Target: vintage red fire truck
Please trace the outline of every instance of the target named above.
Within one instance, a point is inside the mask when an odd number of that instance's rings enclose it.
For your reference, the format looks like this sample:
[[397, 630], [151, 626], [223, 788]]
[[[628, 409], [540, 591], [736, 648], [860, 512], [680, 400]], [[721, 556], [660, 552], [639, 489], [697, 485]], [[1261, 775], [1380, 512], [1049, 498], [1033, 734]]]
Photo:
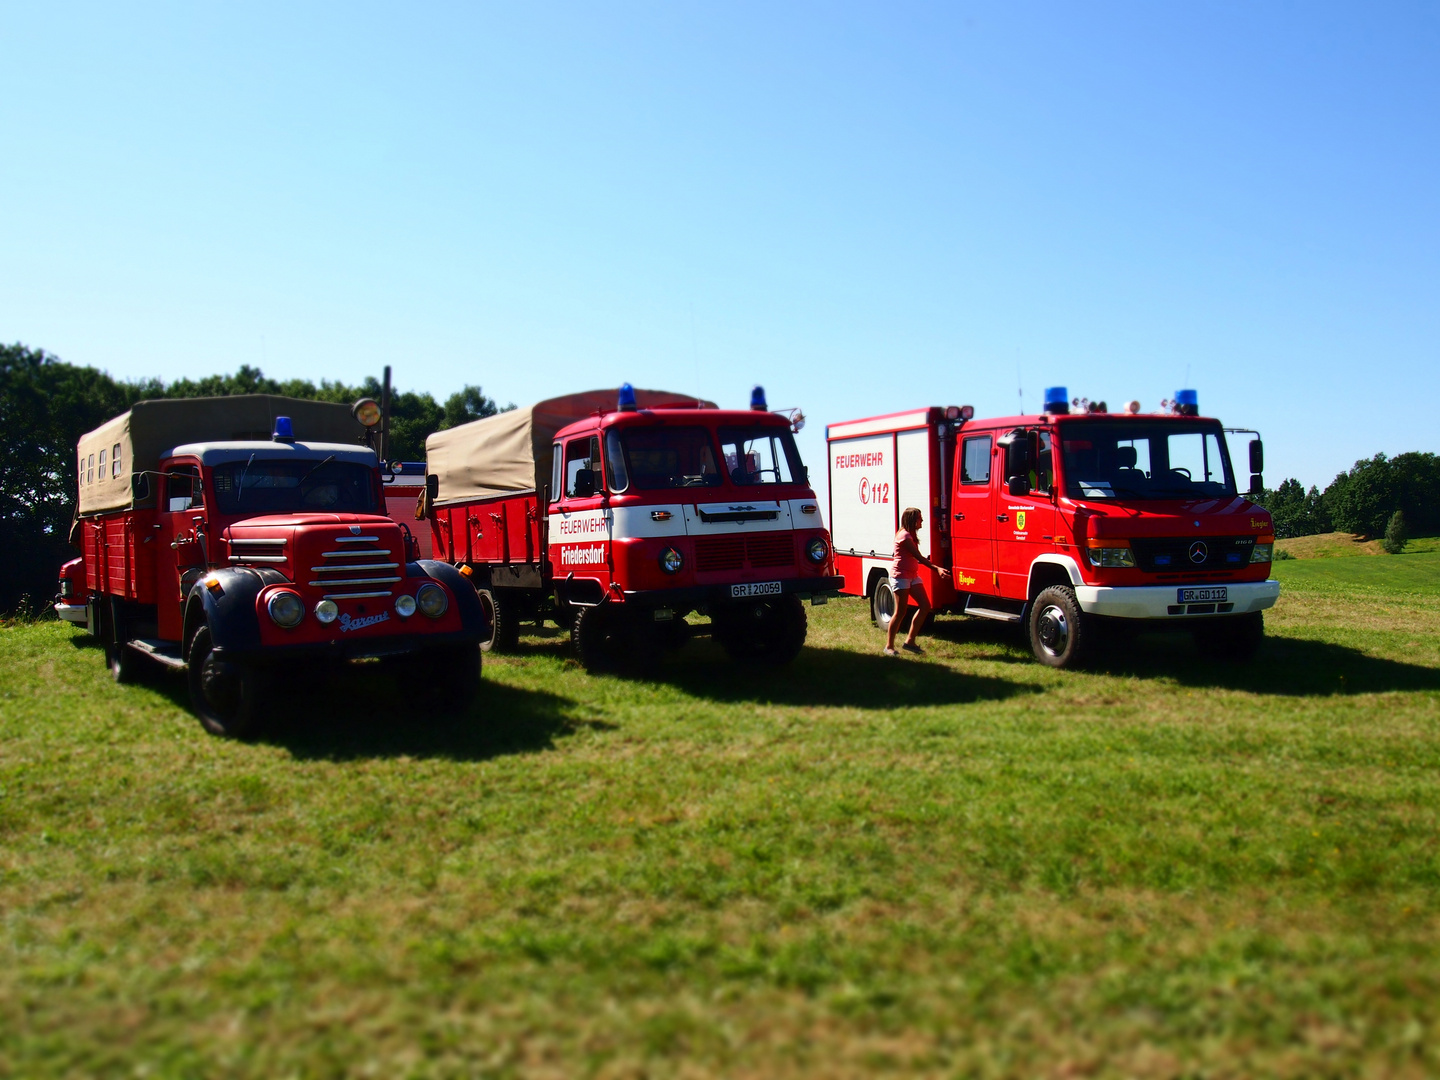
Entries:
[[556, 398], [434, 434], [427, 441], [428, 497], [435, 552], [469, 572], [494, 630], [486, 648], [513, 647], [521, 620], [547, 617], [570, 629], [574, 646], [588, 668], [647, 667], [668, 647], [682, 645], [691, 631], [687, 614], [707, 616], [712, 634], [735, 658], [783, 665], [799, 654], [808, 628], [803, 602], [824, 603], [842, 583], [833, 573], [831, 547], [816, 497], [794, 443], [791, 418], [769, 411], [758, 387], [749, 410], [720, 410], [711, 402], [660, 391], [632, 390], [627, 383], [620, 391], [593, 391]]
[[253, 732], [265, 715], [269, 680], [277, 668], [328, 658], [388, 657], [415, 669], [410, 680], [437, 705], [463, 707], [474, 697], [480, 674], [479, 642], [489, 631], [475, 591], [452, 565], [420, 558], [413, 535], [386, 515], [381, 472], [363, 426], [348, 406], [261, 395], [142, 402], [79, 440], [77, 542], [84, 555], [62, 570], [59, 613], [102, 640], [113, 676], [124, 683], [160, 666], [186, 670], [194, 710], [211, 733], [241, 737]]
[[[1180, 391], [1163, 414], [1141, 414], [1135, 401], [1119, 414], [1081, 402], [1073, 413], [1064, 387], [1047, 389], [1044, 414], [976, 420], [970, 407], [933, 407], [828, 425], [830, 519], [844, 594], [869, 597], [874, 621], [886, 628], [898, 609], [888, 570], [901, 511], [913, 505], [925, 513], [919, 549], [952, 576], [922, 570], [922, 580], [936, 610], [969, 614], [1024, 626], [1036, 659], [1061, 668], [1082, 659], [1101, 633], [1184, 627], [1207, 653], [1243, 658], [1252, 655], [1263, 637], [1263, 611], [1276, 603], [1280, 585], [1269, 576], [1275, 535], [1270, 514], [1240, 493], [1221, 422], [1199, 416], [1195, 391]], [[1264, 449], [1258, 436], [1249, 444], [1250, 492], [1260, 491]]]

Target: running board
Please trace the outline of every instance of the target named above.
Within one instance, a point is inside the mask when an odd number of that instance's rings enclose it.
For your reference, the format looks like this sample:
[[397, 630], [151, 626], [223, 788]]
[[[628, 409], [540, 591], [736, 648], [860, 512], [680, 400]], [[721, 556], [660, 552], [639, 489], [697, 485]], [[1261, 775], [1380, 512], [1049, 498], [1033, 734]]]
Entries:
[[128, 646], [138, 652], [168, 667], [179, 670], [186, 667], [185, 661], [178, 653], [178, 646], [174, 643], [148, 639], [133, 639], [128, 642]]
[[1022, 615], [1017, 613], [968, 605], [964, 610], [964, 614], [1018, 625], [1022, 620]]

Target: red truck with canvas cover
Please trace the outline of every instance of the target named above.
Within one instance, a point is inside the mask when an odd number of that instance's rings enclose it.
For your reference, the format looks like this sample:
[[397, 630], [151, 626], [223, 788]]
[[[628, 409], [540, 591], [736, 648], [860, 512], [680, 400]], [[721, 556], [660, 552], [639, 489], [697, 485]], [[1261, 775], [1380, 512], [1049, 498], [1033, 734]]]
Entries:
[[719, 410], [713, 403], [662, 391], [633, 390], [627, 385], [619, 391], [593, 391], [556, 398], [434, 434], [427, 441], [427, 493], [435, 552], [470, 573], [494, 628], [486, 647], [512, 647], [521, 620], [548, 617], [569, 630], [586, 667], [645, 666], [687, 639], [690, 613], [709, 617], [712, 635], [736, 658], [786, 664], [800, 651], [807, 631], [803, 600], [823, 604], [842, 583], [833, 573], [829, 536], [792, 436], [792, 420], [768, 410], [758, 387], [750, 410]]
[[[870, 598], [872, 616], [883, 629], [895, 615], [898, 601], [889, 581], [889, 565], [900, 513], [910, 505], [925, 511], [919, 550], [952, 576], [922, 570], [923, 582], [936, 610], [963, 613], [1022, 625], [1038, 661], [1059, 668], [1080, 660], [1102, 632], [1163, 628], [1190, 630], [1206, 653], [1244, 658], [1252, 655], [1263, 637], [1263, 611], [1276, 603], [1280, 585], [1269, 577], [1275, 535], [1270, 514], [1239, 492], [1222, 424], [1199, 415], [1194, 391], [1181, 391], [1163, 414], [1140, 414], [1138, 402], [1115, 414], [1087, 404], [1073, 414], [1063, 388], [1049, 389], [1043, 414], [976, 420], [970, 407], [930, 407], [827, 426], [831, 523], [844, 593]], [[1262, 487], [1263, 447], [1258, 437], [1249, 444], [1251, 493]]]
[[386, 516], [381, 472], [362, 425], [349, 406], [262, 395], [146, 401], [78, 440], [76, 540], [84, 555], [62, 569], [59, 613], [102, 640], [114, 678], [127, 682], [158, 665], [187, 671], [193, 707], [207, 730], [232, 737], [249, 734], [264, 716], [269, 676], [279, 665], [300, 665], [324, 658], [391, 657], [412, 668], [421, 691], [452, 707], [467, 704], [477, 688], [480, 668], [478, 642], [489, 632], [474, 590], [450, 564], [422, 559], [410, 531]]

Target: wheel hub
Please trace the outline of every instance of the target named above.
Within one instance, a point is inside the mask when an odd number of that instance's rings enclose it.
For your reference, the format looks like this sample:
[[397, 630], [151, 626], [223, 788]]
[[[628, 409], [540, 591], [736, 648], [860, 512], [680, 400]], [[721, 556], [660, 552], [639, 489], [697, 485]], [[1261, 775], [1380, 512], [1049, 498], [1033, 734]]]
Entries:
[[1065, 612], [1059, 607], [1052, 605], [1042, 610], [1038, 617], [1037, 624], [1038, 634], [1041, 645], [1048, 654], [1055, 656], [1063, 654], [1067, 646], [1070, 632]]

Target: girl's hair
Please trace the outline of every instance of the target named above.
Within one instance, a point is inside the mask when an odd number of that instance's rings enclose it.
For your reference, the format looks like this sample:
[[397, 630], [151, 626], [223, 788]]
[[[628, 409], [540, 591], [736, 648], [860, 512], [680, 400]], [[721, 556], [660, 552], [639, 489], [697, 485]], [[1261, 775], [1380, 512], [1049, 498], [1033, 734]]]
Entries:
[[909, 507], [902, 512], [900, 520], [901, 527], [906, 531], [912, 533], [917, 532], [922, 515], [920, 508]]

